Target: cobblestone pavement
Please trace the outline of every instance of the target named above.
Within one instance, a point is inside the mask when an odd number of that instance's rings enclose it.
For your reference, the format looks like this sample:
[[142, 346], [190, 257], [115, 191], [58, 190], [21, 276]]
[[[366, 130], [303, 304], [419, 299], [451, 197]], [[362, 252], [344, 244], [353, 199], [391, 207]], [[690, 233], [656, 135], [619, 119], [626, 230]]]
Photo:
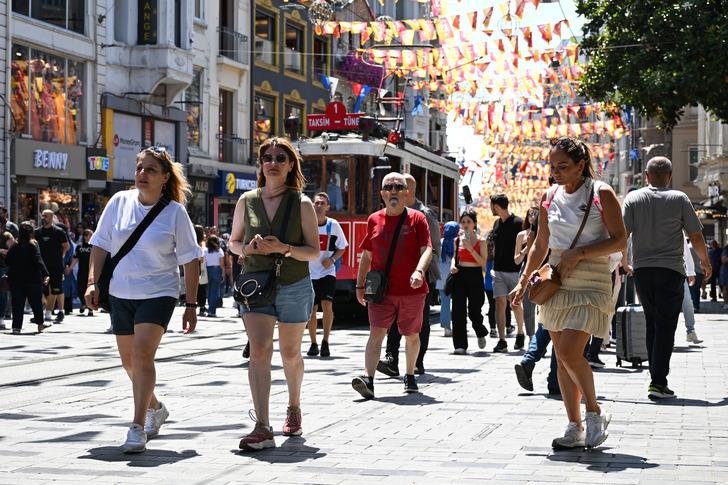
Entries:
[[[123, 456], [117, 448], [124, 440], [131, 413], [131, 387], [114, 351], [113, 339], [104, 332], [109, 316], [73, 317], [37, 336], [29, 332], [18, 336], [0, 332], [0, 484], [67, 482], [204, 484], [211, 483], [443, 483], [447, 482], [532, 483], [728, 483], [728, 318], [719, 312], [697, 315], [697, 332], [706, 341], [700, 346], [687, 346], [681, 326], [669, 381], [679, 398], [667, 404], [654, 404], [645, 397], [649, 377], [645, 369], [617, 368], [611, 349], [602, 356], [608, 367], [596, 374], [597, 389], [604, 409], [613, 415], [606, 446], [590, 452], [553, 452], [549, 445], [567, 424], [561, 402], [546, 395], [547, 362], [540, 363], [534, 375], [535, 393], [522, 392], [512, 370], [521, 353], [499, 354], [479, 351], [471, 330], [469, 356], [452, 356], [452, 344], [434, 324], [426, 361], [427, 373], [419, 379], [421, 394], [403, 395], [401, 380], [378, 376], [376, 383], [377, 400], [363, 402], [350, 386], [351, 378], [361, 372], [367, 330], [362, 327], [341, 327], [334, 330], [331, 359], [307, 358], [302, 400], [304, 436], [290, 439], [280, 435], [288, 399], [279, 354], [274, 356], [271, 416], [278, 448], [256, 454], [240, 455], [236, 449], [240, 437], [252, 428], [247, 412], [252, 406], [247, 383], [246, 363], [241, 359], [243, 329], [227, 301], [219, 319], [202, 319], [195, 334], [181, 335], [178, 311], [158, 353], [158, 393], [172, 413], [160, 436], [149, 443], [146, 454]], [[496, 343], [488, 338], [488, 351]], [[305, 336], [302, 351], [309, 347]]]

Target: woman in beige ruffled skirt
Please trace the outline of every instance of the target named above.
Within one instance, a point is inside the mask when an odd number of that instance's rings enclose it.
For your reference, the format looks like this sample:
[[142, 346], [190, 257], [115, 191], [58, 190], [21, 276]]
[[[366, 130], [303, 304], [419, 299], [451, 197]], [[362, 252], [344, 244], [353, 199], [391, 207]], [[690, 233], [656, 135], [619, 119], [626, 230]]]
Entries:
[[[514, 305], [519, 305], [527, 288], [529, 276], [540, 267], [550, 250], [549, 263], [557, 269], [562, 285], [558, 292], [540, 307], [540, 320], [551, 335], [558, 363], [558, 380], [569, 423], [563, 436], [553, 440], [553, 449], [563, 449], [598, 446], [606, 440], [609, 416], [603, 413], [597, 401], [592, 370], [583, 355], [585, 346], [591, 336], [607, 338], [613, 306], [610, 261], [609, 255], [622, 251], [626, 245], [626, 233], [619, 203], [612, 189], [606, 183], [595, 181], [590, 151], [583, 142], [569, 137], [563, 137], [551, 141], [550, 159], [551, 173], [555, 183], [542, 198], [537, 236], [528, 257], [528, 263], [518, 285], [510, 295]], [[586, 432], [581, 420], [581, 401], [583, 397], [586, 403]]]

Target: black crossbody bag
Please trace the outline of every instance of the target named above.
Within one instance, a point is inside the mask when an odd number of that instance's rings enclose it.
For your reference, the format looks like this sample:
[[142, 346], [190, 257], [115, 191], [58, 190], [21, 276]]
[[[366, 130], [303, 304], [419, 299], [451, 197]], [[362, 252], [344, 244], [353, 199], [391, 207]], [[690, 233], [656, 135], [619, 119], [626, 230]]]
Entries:
[[[254, 308], [273, 305], [276, 297], [277, 289], [277, 279], [279, 278], [283, 260], [283, 256], [277, 253], [274, 257], [274, 269], [261, 271], [239, 274], [235, 282], [233, 296], [236, 302], [245, 306], [247, 310]], [[287, 199], [281, 231], [277, 236], [280, 241], [284, 242], [284, 238], [286, 233], [292, 207], [294, 195], [287, 194]]]
[[111, 314], [110, 295], [110, 283], [115, 269], [119, 263], [133, 248], [137, 243], [142, 235], [154, 220], [170, 202], [167, 198], [161, 198], [143, 219], [124, 243], [118, 252], [112, 258], [108, 252], [99, 278], [95, 285], [98, 296], [99, 306]]
[[[456, 282], [456, 278], [458, 273], [450, 273], [447, 277], [445, 283], [444, 291], [446, 295], [450, 296], [453, 292], [454, 286]], [[459, 245], [460, 237], [458, 236], [455, 241], [455, 267], [459, 269]]]
[[380, 303], [384, 298], [388, 283], [388, 276], [392, 265], [397, 242], [403, 224], [407, 215], [407, 209], [405, 208], [397, 224], [390, 247], [386, 266], [384, 271], [378, 270], [369, 271], [366, 275], [364, 297], [365, 300], [373, 303]]

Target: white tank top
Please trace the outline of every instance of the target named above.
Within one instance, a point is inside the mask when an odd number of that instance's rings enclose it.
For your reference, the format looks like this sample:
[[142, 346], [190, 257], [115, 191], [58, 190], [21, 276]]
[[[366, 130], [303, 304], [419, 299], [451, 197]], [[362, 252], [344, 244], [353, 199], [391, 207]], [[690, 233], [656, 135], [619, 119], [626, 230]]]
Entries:
[[555, 185], [548, 190], [544, 205], [548, 212], [549, 244], [549, 249], [568, 249], [572, 242], [582, 222], [588, 201], [590, 190], [593, 185], [595, 191], [594, 198], [585, 226], [575, 246], [580, 247], [604, 240], [609, 239], [609, 234], [603, 219], [603, 212], [599, 198], [599, 190], [605, 183], [587, 177], [584, 183], [578, 190], [571, 194], [566, 193], [563, 186]]

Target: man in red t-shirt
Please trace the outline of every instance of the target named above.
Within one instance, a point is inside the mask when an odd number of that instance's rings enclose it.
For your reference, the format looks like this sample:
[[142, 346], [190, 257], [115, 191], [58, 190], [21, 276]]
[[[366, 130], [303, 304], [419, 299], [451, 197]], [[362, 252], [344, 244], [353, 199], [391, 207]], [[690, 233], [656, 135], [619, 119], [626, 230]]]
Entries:
[[360, 246], [362, 253], [357, 278], [356, 292], [358, 301], [363, 305], [367, 305], [370, 327], [370, 334], [366, 348], [365, 361], [366, 375], [352, 379], [352, 387], [366, 399], [374, 398], [373, 378], [381, 352], [382, 342], [390, 326], [396, 321], [401, 335], [406, 338], [406, 358], [405, 393], [418, 392], [414, 371], [419, 349], [419, 334], [423, 321], [423, 309], [428, 290], [425, 276], [432, 254], [428, 223], [422, 212], [415, 210], [407, 210], [396, 244], [392, 266], [389, 273], [385, 297], [381, 303], [364, 302], [364, 283], [369, 270], [385, 271], [388, 256], [397, 225], [406, 207], [407, 186], [404, 176], [398, 173], [389, 173], [384, 177], [380, 194], [385, 204], [385, 208], [369, 216], [367, 223], [367, 232]]

